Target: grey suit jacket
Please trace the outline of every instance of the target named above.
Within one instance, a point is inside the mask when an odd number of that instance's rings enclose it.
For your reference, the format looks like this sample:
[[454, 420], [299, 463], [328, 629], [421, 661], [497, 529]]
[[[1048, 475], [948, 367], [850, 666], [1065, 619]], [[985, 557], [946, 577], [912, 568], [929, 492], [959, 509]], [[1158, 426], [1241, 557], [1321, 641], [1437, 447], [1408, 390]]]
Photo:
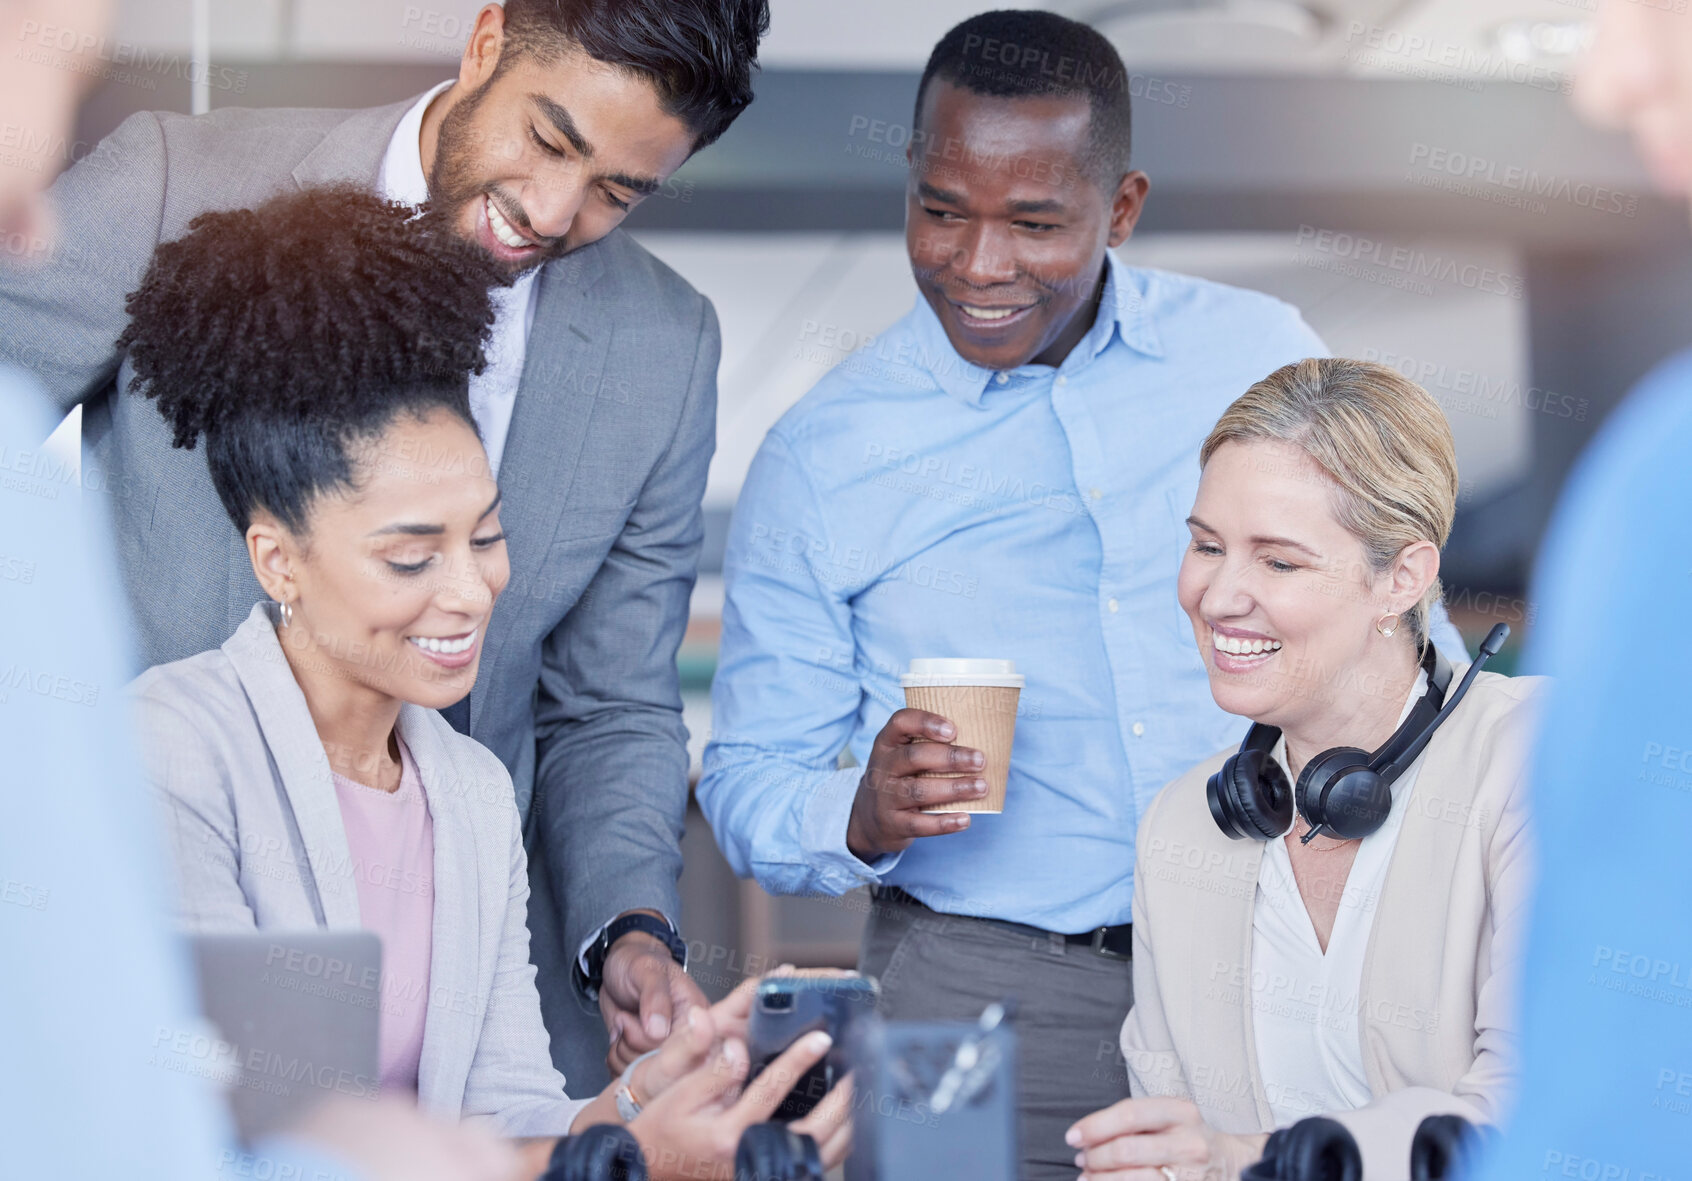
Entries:
[[[322, 741], [274, 629], [274, 606], [261, 602], [223, 647], [146, 671], [132, 686], [147, 776], [159, 795], [179, 877], [181, 921], [190, 932], [360, 928], [356, 873]], [[437, 712], [406, 704], [397, 726], [414, 759], [434, 825], [432, 949], [419, 1083], [419, 1105], [446, 1118], [488, 1116], [509, 1136], [563, 1135], [584, 1101], [565, 1099], [564, 1081], [549, 1061], [525, 922], [528, 889], [526, 858], [507, 771], [484, 746], [455, 732]]]
[[[493, 612], [469, 709], [469, 733], [495, 752], [510, 771], [531, 854], [533, 953], [556, 1061], [578, 1084], [603, 1078], [604, 1031], [595, 1006], [577, 994], [569, 975], [576, 950], [599, 926], [624, 910], [655, 907], [679, 922], [679, 841], [685, 817], [687, 760], [675, 663], [702, 539], [701, 497], [714, 440], [718, 327], [709, 302], [620, 231], [543, 267], [516, 408], [499, 470], [513, 578]], [[201, 211], [250, 206], [294, 186], [350, 180], [374, 186], [387, 143], [410, 101], [359, 111], [224, 109], [199, 117], [137, 113], [53, 185], [61, 242], [41, 267], [0, 269], [0, 354], [32, 368], [63, 410], [82, 404], [85, 445], [103, 475], [84, 492], [111, 497], [122, 566], [148, 665], [176, 660], [219, 645], [261, 597], [241, 539], [218, 502], [201, 452], [172, 449], [168, 427], [150, 401], [128, 393], [130, 369], [112, 345], [127, 322], [123, 297], [137, 286], [157, 243], [180, 237]]]

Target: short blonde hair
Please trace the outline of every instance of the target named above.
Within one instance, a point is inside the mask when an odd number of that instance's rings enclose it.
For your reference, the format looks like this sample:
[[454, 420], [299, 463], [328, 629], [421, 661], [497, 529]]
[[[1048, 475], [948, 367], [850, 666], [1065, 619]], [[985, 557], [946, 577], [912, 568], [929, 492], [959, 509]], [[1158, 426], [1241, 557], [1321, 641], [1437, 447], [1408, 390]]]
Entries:
[[[1282, 367], [1257, 383], [1227, 408], [1200, 448], [1201, 469], [1219, 447], [1230, 441], [1273, 440], [1298, 446], [1335, 484], [1335, 514], [1343, 526], [1362, 541], [1374, 571], [1384, 571], [1409, 543], [1426, 540], [1443, 549], [1452, 527], [1459, 485], [1453, 438], [1443, 411], [1425, 389], [1387, 366], [1345, 358], [1311, 358]], [[1427, 614], [1442, 592], [1437, 578], [1420, 601], [1402, 616], [1419, 648], [1427, 639]]]

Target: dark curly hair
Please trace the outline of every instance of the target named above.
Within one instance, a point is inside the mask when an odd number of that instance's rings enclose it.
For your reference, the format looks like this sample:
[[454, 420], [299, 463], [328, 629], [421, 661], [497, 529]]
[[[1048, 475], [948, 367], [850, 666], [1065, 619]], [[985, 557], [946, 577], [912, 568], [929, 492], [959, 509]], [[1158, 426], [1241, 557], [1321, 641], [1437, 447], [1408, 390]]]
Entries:
[[227, 512], [243, 533], [261, 506], [292, 531], [303, 534], [310, 505], [321, 493], [356, 487], [354, 449], [384, 432], [397, 415], [445, 409], [475, 428], [468, 402], [468, 377], [485, 369], [483, 346], [494, 320], [490, 289], [510, 280], [478, 247], [461, 240], [442, 222], [348, 184], [285, 193], [251, 209], [204, 213], [193, 220], [185, 237], [158, 247], [138, 289], [125, 298], [131, 320], [117, 342], [134, 367], [132, 388], [156, 400], [178, 447], [192, 449], [203, 434], [211, 477]]
[[506, 49], [499, 62], [500, 72], [525, 55], [549, 64], [569, 49], [580, 49], [596, 60], [646, 76], [656, 88], [663, 110], [680, 120], [694, 133], [694, 151], [713, 143], [753, 100], [752, 80], [760, 41], [770, 26], [769, 0], [505, 0]]

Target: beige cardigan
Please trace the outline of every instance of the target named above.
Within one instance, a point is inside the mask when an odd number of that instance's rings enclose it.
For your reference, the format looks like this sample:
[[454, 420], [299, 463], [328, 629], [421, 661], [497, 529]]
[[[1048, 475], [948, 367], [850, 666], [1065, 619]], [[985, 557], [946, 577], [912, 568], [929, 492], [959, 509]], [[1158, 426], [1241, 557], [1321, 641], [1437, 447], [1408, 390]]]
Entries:
[[[1527, 743], [1543, 678], [1511, 678], [1485, 672], [1426, 747], [1369, 934], [1359, 998], [1363, 1057], [1373, 1101], [1355, 1111], [1330, 1113], [1356, 1136], [1370, 1181], [1405, 1181], [1411, 1138], [1425, 1115], [1450, 1112], [1475, 1121], [1496, 1122], [1513, 1084], [1517, 1062], [1513, 979], [1529, 900], [1531, 867], [1524, 809]], [[1265, 1133], [1275, 1128], [1255, 1059], [1250, 956], [1261, 842], [1224, 837], [1209, 813], [1205, 783], [1231, 750], [1205, 760], [1163, 789], [1139, 825], [1134, 897], [1134, 1004], [1121, 1033], [1133, 1094], [1190, 1097], [1212, 1127], [1228, 1133]]]

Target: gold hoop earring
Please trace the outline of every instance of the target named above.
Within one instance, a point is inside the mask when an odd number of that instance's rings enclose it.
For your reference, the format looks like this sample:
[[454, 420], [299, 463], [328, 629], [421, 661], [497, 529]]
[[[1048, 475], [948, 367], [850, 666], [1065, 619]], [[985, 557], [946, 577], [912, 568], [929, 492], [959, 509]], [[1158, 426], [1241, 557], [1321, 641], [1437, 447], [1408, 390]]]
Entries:
[[293, 611], [291, 604], [284, 601], [279, 604], [279, 611], [281, 626], [285, 629], [289, 627], [292, 621]]
[[1377, 620], [1375, 627], [1378, 633], [1384, 637], [1389, 638], [1395, 633], [1400, 620], [1399, 613], [1387, 613]]

